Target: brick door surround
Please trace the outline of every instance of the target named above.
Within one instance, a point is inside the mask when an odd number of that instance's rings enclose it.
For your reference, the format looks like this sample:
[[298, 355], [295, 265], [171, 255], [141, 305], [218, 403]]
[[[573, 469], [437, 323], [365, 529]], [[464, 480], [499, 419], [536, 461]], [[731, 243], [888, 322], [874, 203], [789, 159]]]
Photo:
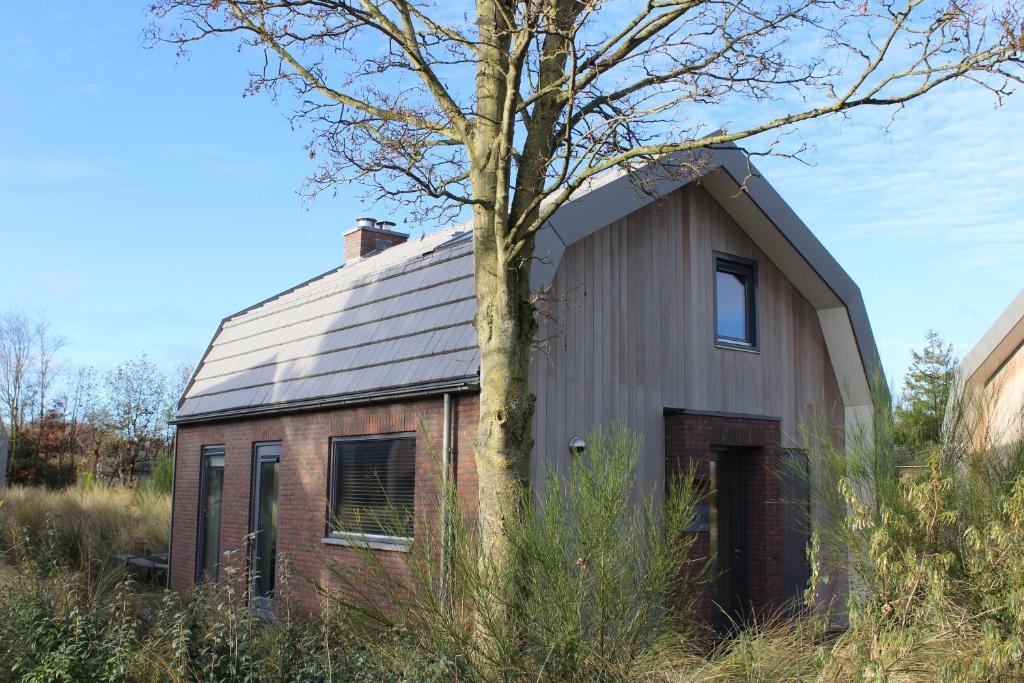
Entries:
[[[784, 598], [783, 561], [784, 511], [779, 502], [781, 491], [778, 467], [781, 452], [781, 418], [697, 410], [665, 408], [664, 412], [665, 426], [665, 470], [667, 479], [694, 466], [698, 482], [710, 482], [710, 463], [718, 451], [726, 450], [740, 454], [742, 465], [743, 516], [745, 529], [746, 595], [750, 610], [756, 615], [766, 614], [780, 607]], [[698, 530], [690, 558], [699, 563], [705, 563], [711, 560], [711, 534], [709, 530]], [[716, 611], [714, 581], [709, 581], [699, 602], [700, 617], [710, 624]]]

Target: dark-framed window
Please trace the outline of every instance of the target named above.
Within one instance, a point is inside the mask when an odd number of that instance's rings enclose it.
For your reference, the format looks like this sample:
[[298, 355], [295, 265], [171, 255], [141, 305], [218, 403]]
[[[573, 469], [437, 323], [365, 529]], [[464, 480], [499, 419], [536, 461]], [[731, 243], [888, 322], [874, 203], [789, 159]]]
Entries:
[[411, 540], [413, 533], [416, 440], [414, 432], [383, 435], [333, 438], [331, 442], [329, 478], [329, 494], [328, 535], [342, 538], [351, 536]]
[[201, 454], [200, 495], [198, 515], [196, 578], [197, 582], [218, 580], [220, 563], [220, 534], [225, 458], [225, 450], [223, 445], [202, 446]]
[[715, 251], [714, 260], [715, 266], [714, 277], [715, 340], [717, 344], [737, 348], [755, 350], [759, 348], [757, 297], [757, 266], [755, 261]]
[[273, 598], [276, 579], [277, 544], [280, 505], [279, 497], [280, 466], [282, 455], [282, 443], [278, 441], [253, 442], [252, 505], [250, 516], [250, 563], [254, 598], [265, 601]]

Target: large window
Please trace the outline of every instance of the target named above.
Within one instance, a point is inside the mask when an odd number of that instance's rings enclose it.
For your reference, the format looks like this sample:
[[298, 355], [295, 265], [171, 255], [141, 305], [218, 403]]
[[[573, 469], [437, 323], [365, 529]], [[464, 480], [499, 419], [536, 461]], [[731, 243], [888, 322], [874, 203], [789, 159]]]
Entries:
[[375, 437], [341, 438], [333, 440], [330, 465], [329, 492], [330, 511], [328, 529], [331, 536], [401, 539], [411, 539], [413, 535], [413, 510], [415, 479], [415, 438], [413, 433]]
[[220, 536], [222, 497], [224, 474], [224, 445], [204, 446], [201, 455], [201, 472], [196, 574], [197, 581], [217, 581], [219, 577], [220, 555]]
[[758, 349], [757, 285], [757, 275], [755, 262], [733, 256], [715, 253], [715, 313], [716, 343], [727, 346], [749, 349]]
[[252, 529], [251, 564], [253, 576], [253, 593], [258, 605], [264, 608], [268, 608], [273, 597], [276, 579], [277, 539], [279, 512], [279, 481], [282, 446], [280, 442], [265, 442], [254, 444], [254, 459]]

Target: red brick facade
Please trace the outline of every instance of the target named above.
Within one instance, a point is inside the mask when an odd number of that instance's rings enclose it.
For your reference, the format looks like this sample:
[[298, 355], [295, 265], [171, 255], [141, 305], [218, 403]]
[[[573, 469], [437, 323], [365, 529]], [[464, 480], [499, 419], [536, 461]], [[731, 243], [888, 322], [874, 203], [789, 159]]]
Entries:
[[[779, 458], [781, 454], [780, 421], [776, 419], [681, 411], [665, 411], [665, 452], [667, 477], [695, 466], [697, 480], [707, 487], [710, 480], [710, 462], [724, 452], [734, 453], [738, 459], [742, 491], [742, 508], [746, 586], [745, 603], [754, 614], [762, 614], [779, 606], [784, 600], [783, 568], [784, 512], [780, 500]], [[712, 554], [710, 530], [697, 531], [692, 556], [697, 562], [707, 562]], [[715, 585], [713, 578], [708, 584], [699, 609], [702, 618], [710, 624], [715, 608]]]
[[[280, 441], [283, 449], [280, 461], [278, 555], [294, 578], [289, 584], [290, 597], [299, 605], [314, 609], [318, 599], [309, 582], [322, 586], [330, 582], [326, 559], [358, 561], [355, 552], [343, 546], [324, 543], [327, 509], [329, 449], [332, 437], [417, 432], [414, 536], [420, 537], [422, 520], [435, 518], [434, 504], [438, 485], [443, 423], [443, 396], [421, 399], [182, 426], [177, 437], [170, 581], [173, 588], [185, 589], [194, 584], [202, 446], [222, 445], [226, 448], [221, 530], [221, 551], [229, 554], [224, 561], [243, 573], [247, 560], [246, 537], [250, 532], [253, 450], [255, 442]], [[746, 597], [752, 610], [759, 614], [780, 604], [783, 598], [783, 518], [776, 464], [780, 452], [780, 424], [777, 420], [695, 413], [691, 411], [665, 411], [666, 476], [695, 464], [698, 479], [709, 481], [709, 464], [722, 449], [742, 449], [743, 516], [746, 529]], [[477, 481], [472, 444], [478, 421], [479, 400], [474, 393], [453, 396], [453, 464], [459, 496], [471, 523], [476, 509]], [[710, 533], [698, 531], [693, 553], [696, 560], [706, 560], [712, 554]], [[710, 624], [716, 594], [712, 581], [702, 598], [700, 613]], [[381, 556], [398, 573], [403, 572], [403, 551], [380, 550]]]
[[[297, 580], [289, 582], [291, 595], [300, 606], [315, 607], [316, 594], [304, 578], [321, 585], [329, 580], [325, 558], [354, 559], [354, 552], [343, 546], [324, 544], [327, 510], [329, 449], [332, 437], [416, 432], [416, 536], [420, 536], [419, 518], [430, 515], [439, 481], [443, 431], [443, 396], [421, 399], [178, 427], [176, 450], [175, 485], [169, 583], [179, 590], [194, 585], [201, 454], [203, 445], [222, 445], [226, 448], [221, 530], [221, 549], [237, 569], [244, 569], [246, 560], [246, 537], [250, 531], [253, 449], [255, 442], [280, 440], [283, 449], [280, 462], [278, 555]], [[453, 464], [458, 492], [469, 516], [475, 511], [477, 484], [472, 445], [478, 419], [478, 398], [474, 393], [453, 396]], [[383, 556], [401, 572], [404, 553], [382, 549]]]

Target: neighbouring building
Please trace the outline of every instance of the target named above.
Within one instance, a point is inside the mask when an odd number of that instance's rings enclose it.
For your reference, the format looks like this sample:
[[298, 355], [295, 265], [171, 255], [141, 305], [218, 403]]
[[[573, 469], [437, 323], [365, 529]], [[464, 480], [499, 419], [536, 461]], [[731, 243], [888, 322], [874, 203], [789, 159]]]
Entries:
[[959, 401], [951, 401], [951, 409], [957, 414], [946, 417], [960, 417], [974, 447], [978, 449], [1014, 444], [1024, 436], [1024, 290], [1022, 290], [998, 318], [961, 362], [957, 372]]
[[[712, 492], [691, 532], [697, 534], [696, 552], [719, 557], [723, 576], [705, 596], [731, 612], [768, 609], [799, 594], [807, 578], [806, 526], [793, 522], [813, 502], [805, 489], [783, 497], [782, 462], [807, 454], [801, 424], [823, 418], [840, 442], [864, 431], [872, 412], [871, 379], [878, 370], [877, 350], [858, 287], [768, 183], [736, 148], [715, 151], [702, 174], [667, 172], [661, 167], [601, 179], [560, 209], [538, 235], [532, 285], [544, 303], [530, 379], [536, 398], [534, 475], [552, 464], [564, 471], [571, 439], [595, 427], [620, 421], [645, 435], [638, 476], [653, 491], [676, 469], [693, 464]], [[348, 560], [354, 544], [369, 544], [400, 572], [404, 552], [422, 533], [416, 521], [439, 484], [432, 452], [446, 451], [460, 497], [471, 514], [477, 497], [473, 444], [478, 415], [479, 361], [474, 328], [473, 248], [470, 229], [460, 225], [410, 241], [390, 223], [361, 219], [344, 237], [344, 265], [223, 319], [178, 406], [170, 582], [177, 589], [220, 574], [222, 561], [255, 568], [254, 600], [272, 599], [282, 557], [294, 572], [315, 582], [328, 581], [325, 559]], [[379, 509], [386, 498], [407, 512], [396, 534], [385, 535], [359, 511]], [[315, 595], [305, 583], [295, 588], [295, 599], [312, 607]]]

